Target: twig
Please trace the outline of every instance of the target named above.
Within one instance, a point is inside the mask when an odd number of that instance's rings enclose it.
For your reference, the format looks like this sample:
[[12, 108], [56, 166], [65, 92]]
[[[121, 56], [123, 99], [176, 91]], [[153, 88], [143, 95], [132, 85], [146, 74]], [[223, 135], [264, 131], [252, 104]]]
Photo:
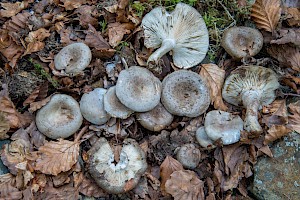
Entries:
[[74, 141], [75, 143], [78, 142], [85, 132], [87, 130], [88, 126], [89, 125], [87, 125], [83, 127], [80, 131], [76, 137]]
[[236, 25], [236, 21], [230, 13], [224, 4], [219, 0], [216, 1], [222, 6], [226, 13], [231, 19], [233, 21], [229, 26], [225, 28], [225, 30], [231, 27]]
[[300, 97], [300, 95], [299, 94], [287, 93], [283, 93], [283, 95], [287, 96], [291, 96]]

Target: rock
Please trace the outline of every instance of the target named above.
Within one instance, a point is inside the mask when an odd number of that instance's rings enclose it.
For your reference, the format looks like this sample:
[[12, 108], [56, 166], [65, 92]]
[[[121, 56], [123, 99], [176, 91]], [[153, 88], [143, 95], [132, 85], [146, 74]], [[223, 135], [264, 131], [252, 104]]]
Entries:
[[[3, 163], [1, 159], [0, 160], [0, 175], [4, 174], [9, 173], [9, 171], [7, 167], [3, 165]], [[0, 149], [2, 149], [3, 145], [8, 143], [11, 141], [9, 140], [0, 140]]]
[[271, 148], [274, 158], [264, 157], [260, 158], [257, 163], [254, 167], [254, 181], [252, 186], [251, 191], [259, 200], [265, 199], [276, 200], [287, 199], [294, 200], [299, 199], [300, 195], [300, 134], [293, 132], [288, 135], [281, 141], [273, 145]]

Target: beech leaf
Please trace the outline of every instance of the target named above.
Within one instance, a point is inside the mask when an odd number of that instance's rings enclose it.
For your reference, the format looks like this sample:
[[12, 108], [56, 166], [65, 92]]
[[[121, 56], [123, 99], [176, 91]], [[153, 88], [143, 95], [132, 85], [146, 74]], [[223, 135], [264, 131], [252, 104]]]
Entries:
[[269, 144], [278, 139], [286, 135], [290, 132], [292, 131], [285, 126], [283, 125], [272, 125], [272, 127], [268, 130], [268, 134], [265, 135], [264, 145], [265, 143], [265, 145]]
[[300, 132], [300, 101], [296, 101], [298, 102], [292, 103], [288, 106], [289, 110], [292, 114], [288, 116], [288, 123], [287, 127], [293, 130], [298, 132], [299, 134]]

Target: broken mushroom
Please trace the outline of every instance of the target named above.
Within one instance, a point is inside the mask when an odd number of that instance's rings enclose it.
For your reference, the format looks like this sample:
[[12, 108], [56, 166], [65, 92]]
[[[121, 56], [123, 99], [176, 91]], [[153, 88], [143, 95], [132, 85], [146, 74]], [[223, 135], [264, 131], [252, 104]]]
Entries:
[[151, 131], [155, 131], [157, 132], [162, 130], [172, 123], [173, 119], [173, 115], [168, 112], [163, 106], [160, 102], [155, 108], [147, 112], [141, 113], [136, 113], [136, 115], [137, 119], [142, 126], [147, 129]]
[[193, 169], [197, 167], [201, 159], [201, 154], [199, 149], [194, 146], [196, 145], [190, 144], [186, 144], [182, 146], [181, 146], [178, 151], [177, 154], [177, 160], [186, 168]]
[[88, 93], [83, 94], [80, 101], [80, 109], [83, 116], [86, 120], [92, 123], [97, 125], [101, 125], [105, 123], [109, 120], [110, 116], [104, 109], [104, 104], [103, 100], [104, 96], [107, 91], [106, 89], [101, 88], [97, 88], [92, 91]]
[[222, 92], [222, 96], [227, 102], [237, 106], [242, 105], [246, 108], [246, 116], [244, 122], [244, 129], [249, 132], [253, 132], [260, 133], [263, 131], [258, 121], [258, 112], [263, 106], [268, 105], [274, 101], [276, 97], [275, 90], [278, 89], [279, 85], [278, 79], [275, 73], [270, 69], [264, 67], [258, 66], [239, 66], [236, 70], [232, 71], [225, 81]]
[[68, 95], [62, 94], [56, 94], [51, 97], [49, 102], [39, 110], [37, 111], [36, 118], [36, 125], [39, 131], [48, 137], [54, 139], [63, 138], [67, 138], [73, 134], [79, 129], [81, 125], [83, 120], [78, 103], [74, 98]]
[[214, 144], [213, 146], [214, 141], [208, 137], [207, 132], [206, 134], [205, 127], [203, 126], [199, 128], [198, 128], [196, 132], [196, 139], [202, 147], [210, 149], [217, 147]]
[[160, 80], [153, 75], [148, 69], [137, 66], [133, 66], [125, 70], [122, 70], [119, 75], [116, 86], [116, 94], [121, 103], [132, 110], [138, 112], [145, 112], [151, 110], [156, 106], [157, 106], [160, 101], [161, 91], [162, 89]]
[[99, 186], [106, 191], [110, 193], [116, 194], [126, 192], [134, 188], [137, 184], [141, 176], [143, 175], [147, 168], [147, 164], [145, 154], [136, 141], [128, 138], [123, 141], [123, 146], [119, 156], [118, 164], [114, 164], [116, 159], [113, 151], [110, 145], [105, 138], [100, 138], [88, 152], [89, 156], [89, 171], [91, 175]]
[[169, 13], [162, 7], [158, 7], [152, 10], [147, 14], [144, 17], [142, 21], [142, 28], [143, 26], [145, 36], [144, 43], [147, 48], [158, 48], [148, 59], [148, 63], [152, 61], [156, 62], [165, 54], [170, 51], [172, 51], [173, 61], [177, 67], [186, 69], [195, 66], [203, 60], [208, 50], [209, 42], [209, 36], [207, 28], [202, 17], [196, 9], [184, 3], [178, 3], [173, 12]]
[[76, 74], [84, 70], [89, 64], [92, 58], [91, 50], [90, 49], [86, 44], [82, 43], [73, 43], [63, 48], [54, 58], [54, 64], [56, 69], [59, 70], [63, 70], [68, 74]]
[[230, 113], [218, 110], [214, 110], [207, 113], [205, 119], [204, 126], [205, 124], [205, 131], [207, 135], [211, 140], [215, 141], [219, 139], [221, 139], [224, 145], [227, 145], [235, 143], [239, 141], [240, 137], [240, 133], [243, 129], [243, 121], [238, 115], [234, 115]]
[[205, 83], [202, 79], [200, 75], [194, 72], [186, 70], [179, 70], [172, 73], [165, 77], [162, 83], [162, 95], [161, 99], [162, 103], [167, 110], [174, 115], [192, 117], [196, 117], [204, 113], [208, 108], [210, 104], [210, 95], [207, 87]]
[[261, 33], [256, 29], [248, 27], [238, 26], [240, 27], [232, 27], [223, 32], [223, 36], [221, 42], [222, 47], [226, 50], [226, 52], [230, 55], [235, 59], [242, 59], [242, 58], [255, 56], [261, 50], [263, 46], [263, 37]]

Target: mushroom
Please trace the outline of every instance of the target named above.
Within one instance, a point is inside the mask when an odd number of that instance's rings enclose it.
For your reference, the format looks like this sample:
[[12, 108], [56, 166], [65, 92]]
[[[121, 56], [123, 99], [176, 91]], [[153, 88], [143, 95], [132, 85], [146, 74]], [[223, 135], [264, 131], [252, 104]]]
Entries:
[[97, 125], [101, 125], [105, 123], [109, 120], [110, 116], [104, 109], [104, 94], [105, 94], [107, 90], [102, 88], [97, 88], [92, 91], [88, 93], [83, 94], [80, 101], [80, 109], [83, 116], [86, 120], [92, 123]]
[[210, 104], [210, 95], [207, 87], [205, 83], [202, 79], [200, 75], [194, 72], [186, 70], [179, 70], [172, 73], [165, 77], [162, 83], [162, 92], [161, 101], [165, 108], [171, 113], [179, 116], [196, 117], [204, 113], [208, 108]]
[[116, 194], [126, 192], [134, 188], [137, 184], [142, 174], [143, 175], [147, 168], [147, 164], [145, 154], [137, 142], [133, 139], [128, 138], [124, 140], [122, 149], [120, 153], [119, 160], [116, 165], [114, 162], [116, 159], [114, 156], [114, 152], [109, 144], [105, 138], [100, 138], [88, 152], [89, 158], [89, 172], [99, 186], [106, 191], [110, 193]]
[[239, 141], [240, 137], [240, 133], [243, 129], [243, 121], [238, 115], [234, 115], [230, 113], [219, 110], [215, 110], [208, 112], [206, 115], [204, 124], [206, 133], [209, 138], [214, 141], [221, 139], [224, 145], [227, 145], [235, 143]]
[[116, 95], [116, 86], [112, 86], [114, 87], [110, 87], [104, 95], [104, 108], [105, 110], [110, 116], [118, 118], [125, 119], [129, 117], [134, 111], [128, 108], [120, 102]]
[[137, 119], [142, 126], [147, 129], [151, 131], [155, 131], [157, 132], [162, 130], [172, 123], [173, 119], [173, 115], [168, 112], [163, 106], [160, 102], [155, 108], [147, 112], [141, 113], [136, 113], [136, 115]]
[[83, 120], [78, 103], [75, 99], [68, 95], [62, 94], [56, 94], [51, 97], [49, 102], [37, 112], [36, 117], [36, 125], [39, 131], [48, 137], [54, 139], [63, 138], [67, 138], [73, 134], [79, 129], [81, 125]]
[[133, 66], [125, 70], [122, 70], [119, 75], [116, 86], [116, 94], [121, 103], [132, 110], [138, 112], [145, 112], [151, 110], [156, 106], [157, 106], [160, 101], [161, 91], [162, 89], [160, 80], [153, 75], [148, 69], [137, 66]]
[[199, 149], [194, 146], [196, 145], [190, 144], [186, 144], [182, 146], [181, 146], [178, 151], [177, 154], [177, 160], [186, 168], [193, 169], [197, 167], [201, 159], [201, 154]]
[[223, 36], [221, 42], [221, 46], [225, 49], [227, 53], [233, 57], [235, 59], [242, 59], [242, 58], [255, 56], [261, 50], [263, 46], [263, 37], [261, 33], [256, 29], [248, 27], [241, 26], [239, 27], [232, 27], [223, 32]]
[[158, 48], [148, 59], [148, 63], [152, 61], [156, 62], [165, 54], [170, 51], [172, 51], [173, 61], [177, 67], [186, 69], [195, 66], [203, 60], [208, 50], [209, 42], [209, 36], [207, 28], [203, 19], [196, 9], [184, 3], [178, 3], [173, 12], [169, 13], [162, 7], [157, 7], [144, 16], [142, 22], [142, 26], [144, 30], [144, 43], [147, 48]]
[[92, 58], [91, 50], [90, 49], [86, 44], [82, 43], [74, 43], [65, 47], [55, 56], [54, 61], [55, 68], [58, 70], [64, 70], [68, 74], [76, 74], [84, 70], [89, 64]]
[[207, 132], [206, 134], [205, 127], [203, 126], [199, 128], [198, 128], [196, 132], [196, 138], [199, 143], [202, 147], [211, 149], [216, 147], [217, 146], [213, 145], [214, 141], [208, 137]]
[[244, 129], [249, 132], [260, 133], [263, 131], [258, 121], [258, 110], [262, 108], [262, 106], [268, 105], [274, 101], [276, 97], [275, 90], [278, 89], [279, 85], [278, 79], [275, 73], [270, 69], [264, 67], [251, 65], [253, 66], [240, 66], [235, 70], [231, 72], [230, 76], [226, 79], [223, 87], [222, 94], [223, 98], [229, 103], [237, 106], [242, 105], [246, 108], [246, 116], [244, 122]]

